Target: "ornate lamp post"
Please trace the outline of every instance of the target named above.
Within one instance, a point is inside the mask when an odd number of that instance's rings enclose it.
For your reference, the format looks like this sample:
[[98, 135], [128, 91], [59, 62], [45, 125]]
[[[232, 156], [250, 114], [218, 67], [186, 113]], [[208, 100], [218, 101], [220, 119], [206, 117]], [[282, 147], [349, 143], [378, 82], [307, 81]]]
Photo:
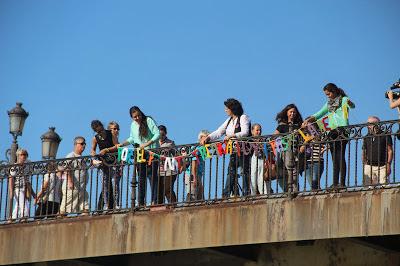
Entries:
[[11, 164], [16, 162], [16, 152], [18, 148], [17, 137], [22, 135], [23, 130], [26, 118], [29, 116], [29, 113], [25, 111], [22, 107], [22, 103], [18, 102], [17, 102], [15, 107], [9, 111], [8, 111], [10, 130], [10, 134], [12, 134], [13, 138], [13, 142], [11, 146], [10, 161]]
[[55, 131], [55, 127], [50, 127], [48, 132], [44, 133], [41, 137], [42, 143], [42, 158], [45, 159], [55, 159], [59, 145], [62, 139], [60, 137]]

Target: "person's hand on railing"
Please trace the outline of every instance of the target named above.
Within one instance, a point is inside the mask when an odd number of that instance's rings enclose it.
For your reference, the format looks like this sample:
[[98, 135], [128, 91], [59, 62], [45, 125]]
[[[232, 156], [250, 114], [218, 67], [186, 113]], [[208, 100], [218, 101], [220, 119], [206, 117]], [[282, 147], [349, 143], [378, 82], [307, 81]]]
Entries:
[[143, 149], [151, 145], [153, 142], [154, 141], [150, 140], [146, 142], [139, 145], [140, 148]]
[[127, 146], [129, 143], [126, 141], [122, 143], [115, 144], [114, 146], [118, 151], [118, 148], [125, 146]]
[[301, 126], [301, 128], [305, 128], [307, 127], [309, 123], [311, 123], [315, 121], [315, 120], [311, 115], [311, 117], [304, 120]]
[[109, 149], [107, 148], [103, 149], [99, 152], [99, 155], [103, 155], [109, 152]]
[[228, 140], [230, 139], [235, 136], [233, 135], [234, 136], [230, 136], [226, 135], [224, 138], [224, 142], [230, 141]]
[[40, 199], [41, 198], [37, 197], [34, 199], [34, 205], [37, 205]]
[[199, 145], [203, 145], [206, 144], [209, 140], [209, 136], [202, 138], [199, 143], [201, 144]]

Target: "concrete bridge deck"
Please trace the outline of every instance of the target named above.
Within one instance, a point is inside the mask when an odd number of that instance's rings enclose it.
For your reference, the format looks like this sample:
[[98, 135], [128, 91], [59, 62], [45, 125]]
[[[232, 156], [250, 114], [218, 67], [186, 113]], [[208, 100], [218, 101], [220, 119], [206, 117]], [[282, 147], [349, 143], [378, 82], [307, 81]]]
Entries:
[[8, 264], [27, 263], [86, 258], [165, 251], [177, 251], [219, 247], [311, 240], [338, 239], [360, 237], [372, 237], [395, 236], [400, 234], [400, 187], [376, 190], [304, 196], [293, 198], [272, 198], [253, 201], [223, 202], [206, 206], [188, 207], [155, 211], [130, 212], [118, 214], [80, 217], [0, 226], [0, 264]]

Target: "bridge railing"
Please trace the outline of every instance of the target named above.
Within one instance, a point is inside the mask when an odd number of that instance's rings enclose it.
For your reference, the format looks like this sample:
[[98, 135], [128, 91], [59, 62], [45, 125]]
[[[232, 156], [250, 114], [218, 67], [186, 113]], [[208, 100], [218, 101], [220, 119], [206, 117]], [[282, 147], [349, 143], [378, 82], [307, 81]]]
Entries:
[[0, 166], [0, 223], [5, 223], [69, 217], [80, 215], [102, 215], [120, 212], [146, 210], [153, 206], [166, 206], [176, 208], [224, 202], [266, 199], [276, 197], [297, 197], [317, 193], [332, 193], [393, 187], [399, 184], [396, 175], [398, 168], [396, 161], [398, 119], [371, 124], [352, 125], [326, 131], [312, 128], [296, 130], [288, 134], [232, 139], [227, 142], [215, 142], [202, 146], [198, 144], [181, 145], [169, 148], [146, 150], [127, 147], [119, 149], [118, 153], [99, 156], [87, 156]]

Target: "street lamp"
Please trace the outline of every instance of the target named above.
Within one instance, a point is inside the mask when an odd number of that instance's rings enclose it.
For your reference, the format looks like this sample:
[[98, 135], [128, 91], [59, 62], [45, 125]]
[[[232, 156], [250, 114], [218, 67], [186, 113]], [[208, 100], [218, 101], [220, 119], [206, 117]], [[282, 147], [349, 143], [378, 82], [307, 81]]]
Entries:
[[49, 127], [49, 131], [45, 133], [41, 136], [42, 144], [42, 158], [45, 159], [55, 159], [56, 157], [57, 152], [59, 144], [61, 140], [60, 136], [55, 132], [55, 127]]
[[24, 126], [26, 118], [29, 116], [29, 113], [25, 111], [22, 107], [22, 103], [18, 102], [17, 102], [15, 107], [9, 111], [8, 111], [10, 130], [11, 135], [12, 134], [13, 138], [13, 142], [11, 146], [11, 150], [10, 163], [15, 163], [16, 161], [16, 153], [18, 146], [17, 141], [17, 137], [22, 135], [22, 133]]

